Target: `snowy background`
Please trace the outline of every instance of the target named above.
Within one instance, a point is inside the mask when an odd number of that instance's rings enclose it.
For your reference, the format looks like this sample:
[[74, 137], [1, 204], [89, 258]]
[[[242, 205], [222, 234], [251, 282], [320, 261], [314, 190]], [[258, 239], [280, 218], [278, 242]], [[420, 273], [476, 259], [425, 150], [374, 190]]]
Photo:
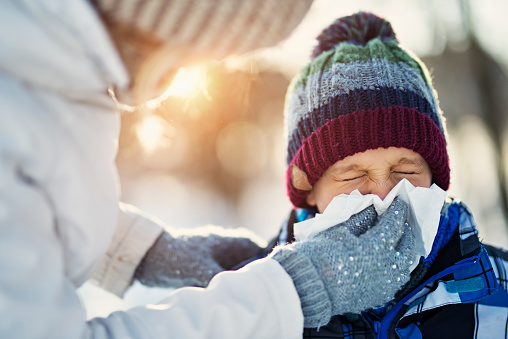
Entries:
[[[292, 36], [278, 46], [243, 57], [203, 66], [182, 73], [184, 81], [175, 86], [174, 94], [152, 115], [133, 113], [123, 114], [118, 163], [122, 184], [122, 199], [151, 213], [172, 227], [183, 228], [214, 224], [230, 227], [248, 227], [267, 240], [275, 235], [291, 207], [285, 194], [285, 158], [282, 111], [285, 91], [289, 81], [307, 61], [316, 35], [336, 18], [362, 10], [368, 10], [387, 18], [392, 24], [400, 42], [421, 57], [430, 69], [441, 100], [441, 106], [448, 119], [449, 149], [452, 165], [452, 181], [450, 195], [461, 198], [472, 210], [480, 229], [480, 237], [491, 244], [508, 247], [504, 175], [506, 142], [505, 134], [507, 102], [508, 35], [504, 34], [508, 28], [504, 16], [508, 11], [508, 2], [499, 0], [368, 1], [316, 0], [310, 12]], [[86, 283], [80, 290], [89, 317], [105, 316], [113, 311], [141, 304], [157, 302], [170, 291], [163, 289], [148, 289], [135, 283], [122, 300]]]

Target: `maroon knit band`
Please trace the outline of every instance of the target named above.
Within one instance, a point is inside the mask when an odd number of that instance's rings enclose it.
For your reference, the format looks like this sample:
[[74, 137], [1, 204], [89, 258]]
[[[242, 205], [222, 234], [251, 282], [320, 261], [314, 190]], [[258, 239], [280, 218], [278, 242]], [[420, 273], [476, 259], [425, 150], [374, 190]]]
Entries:
[[433, 182], [444, 190], [448, 190], [450, 179], [449, 161], [444, 134], [429, 117], [415, 109], [395, 106], [397, 107], [380, 107], [373, 110], [364, 110], [341, 116], [328, 122], [328, 123], [317, 129], [306, 139], [288, 167], [286, 175], [287, 181], [287, 191], [290, 199], [294, 206], [304, 208], [310, 208], [305, 199], [309, 192], [294, 188], [291, 182], [291, 168], [294, 164], [306, 173], [310, 184], [314, 185], [330, 166], [347, 157], [371, 149], [395, 147], [406, 148], [414, 151], [421, 155], [427, 162], [433, 175]]

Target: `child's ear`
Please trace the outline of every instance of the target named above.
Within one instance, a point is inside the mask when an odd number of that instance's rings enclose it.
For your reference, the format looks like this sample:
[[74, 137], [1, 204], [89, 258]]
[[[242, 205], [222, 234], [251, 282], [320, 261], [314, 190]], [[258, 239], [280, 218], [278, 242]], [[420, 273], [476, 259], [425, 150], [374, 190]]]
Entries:
[[297, 189], [307, 191], [311, 191], [312, 187], [309, 182], [306, 174], [303, 170], [299, 169], [296, 165], [293, 164], [291, 170], [291, 182], [293, 186]]
[[316, 203], [315, 197], [314, 190], [311, 190], [308, 194], [306, 198], [306, 201], [309, 206], [314, 206], [318, 205]]
[[309, 191], [309, 192], [306, 198], [306, 202], [311, 206], [316, 206], [315, 197], [314, 192], [308, 180], [308, 178], [305, 172], [295, 165], [293, 163], [291, 170], [291, 182], [294, 187], [300, 190]]

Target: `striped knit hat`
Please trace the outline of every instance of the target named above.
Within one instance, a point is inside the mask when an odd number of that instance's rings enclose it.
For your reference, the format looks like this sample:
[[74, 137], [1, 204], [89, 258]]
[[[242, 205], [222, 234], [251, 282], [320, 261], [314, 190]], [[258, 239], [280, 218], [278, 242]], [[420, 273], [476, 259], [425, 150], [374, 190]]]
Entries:
[[141, 32], [150, 36], [154, 39], [165, 42], [171, 48], [176, 48], [184, 46], [209, 57], [221, 58], [228, 55], [242, 53], [263, 47], [272, 46], [288, 36], [293, 29], [297, 26], [307, 12], [313, 0], [280, 1], [276, 0], [90, 0], [109, 21], [123, 23], [134, 27]]
[[287, 191], [293, 205], [297, 207], [309, 207], [306, 201], [308, 191], [297, 189], [292, 182], [292, 174], [295, 166], [306, 174], [309, 183], [312, 187], [331, 165], [347, 157], [370, 149], [394, 147], [407, 148], [420, 154], [428, 163], [433, 175], [433, 182], [446, 191], [449, 186], [450, 172], [444, 120], [426, 67], [417, 57], [400, 47], [389, 22], [370, 13], [359, 13], [338, 19], [320, 34], [310, 62], [291, 83], [286, 98], [285, 111], [288, 142], [287, 155]]

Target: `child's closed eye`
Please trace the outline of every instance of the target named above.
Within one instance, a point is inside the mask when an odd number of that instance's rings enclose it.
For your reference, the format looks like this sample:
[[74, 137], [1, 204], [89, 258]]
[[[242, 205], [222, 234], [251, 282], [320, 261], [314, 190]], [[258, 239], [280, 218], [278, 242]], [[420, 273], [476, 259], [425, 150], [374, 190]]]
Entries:
[[339, 176], [335, 177], [335, 179], [336, 181], [345, 182], [353, 181], [365, 177], [366, 174], [362, 174], [364, 173], [360, 174], [359, 174], [347, 176]]

